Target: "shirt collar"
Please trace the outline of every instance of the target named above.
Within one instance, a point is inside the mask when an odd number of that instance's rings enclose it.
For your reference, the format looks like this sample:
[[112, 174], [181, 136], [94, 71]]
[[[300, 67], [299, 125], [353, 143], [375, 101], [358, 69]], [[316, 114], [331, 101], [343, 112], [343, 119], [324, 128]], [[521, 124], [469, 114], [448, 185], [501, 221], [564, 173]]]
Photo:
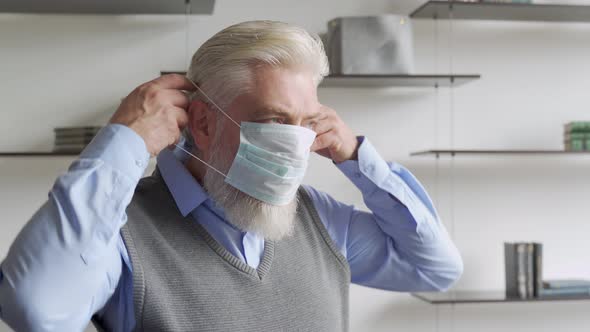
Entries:
[[181, 214], [185, 217], [195, 209], [206, 201], [209, 197], [203, 188], [181, 162], [172, 150], [165, 148], [159, 154], [157, 158], [157, 164], [161, 174], [174, 199], [177, 206]]

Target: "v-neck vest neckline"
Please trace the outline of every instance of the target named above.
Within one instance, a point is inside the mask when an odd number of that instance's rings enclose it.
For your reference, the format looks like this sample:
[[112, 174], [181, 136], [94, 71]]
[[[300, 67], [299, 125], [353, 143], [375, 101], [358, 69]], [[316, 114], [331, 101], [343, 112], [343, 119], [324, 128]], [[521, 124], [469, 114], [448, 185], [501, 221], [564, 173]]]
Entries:
[[222, 245], [214, 239], [200, 223], [196, 220], [189, 219], [188, 221], [195, 227], [198, 234], [213, 251], [222, 259], [240, 271], [260, 280], [263, 280], [264, 278], [270, 271], [275, 252], [275, 242], [271, 241], [265, 240], [262, 260], [256, 269], [246, 263], [231, 253]]

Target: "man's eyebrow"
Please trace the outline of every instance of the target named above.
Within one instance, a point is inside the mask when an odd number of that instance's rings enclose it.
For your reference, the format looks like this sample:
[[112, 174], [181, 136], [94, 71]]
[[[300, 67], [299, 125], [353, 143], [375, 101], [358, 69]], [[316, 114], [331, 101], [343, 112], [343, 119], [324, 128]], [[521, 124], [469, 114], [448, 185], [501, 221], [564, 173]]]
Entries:
[[255, 117], [259, 117], [271, 115], [275, 115], [288, 117], [290, 114], [286, 111], [279, 108], [273, 107], [265, 106], [263, 107], [259, 107], [255, 110], [253, 114]]
[[[281, 116], [287, 118], [293, 117], [293, 113], [292, 113], [280, 108], [269, 106], [258, 107], [254, 112], [253, 115], [256, 118], [258, 118], [271, 115], [274, 116]], [[312, 119], [320, 117], [323, 114], [320, 112], [313, 112], [315, 113], [308, 115], [310, 116], [306, 116], [306, 119]]]

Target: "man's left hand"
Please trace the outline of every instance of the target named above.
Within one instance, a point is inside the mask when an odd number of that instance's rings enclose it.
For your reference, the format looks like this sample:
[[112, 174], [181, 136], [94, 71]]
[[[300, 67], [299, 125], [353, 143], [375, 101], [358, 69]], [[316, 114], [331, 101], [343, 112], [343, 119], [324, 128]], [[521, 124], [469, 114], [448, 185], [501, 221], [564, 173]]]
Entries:
[[352, 131], [342, 120], [333, 109], [322, 105], [321, 110], [323, 115], [316, 125], [314, 130], [317, 134], [315, 141], [311, 147], [311, 151], [316, 152], [324, 157], [332, 159], [336, 164], [348, 160], [357, 160], [358, 140]]

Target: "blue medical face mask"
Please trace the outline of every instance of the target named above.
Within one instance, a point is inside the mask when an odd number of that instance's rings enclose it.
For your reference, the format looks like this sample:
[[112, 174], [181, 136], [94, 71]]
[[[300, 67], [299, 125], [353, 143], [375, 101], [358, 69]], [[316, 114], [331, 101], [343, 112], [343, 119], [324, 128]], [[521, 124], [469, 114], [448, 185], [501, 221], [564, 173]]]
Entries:
[[245, 193], [264, 202], [275, 205], [285, 205], [293, 200], [306, 172], [311, 148], [317, 134], [310, 129], [298, 126], [281, 124], [266, 124], [247, 122], [239, 124], [218, 106], [195, 84], [195, 86], [217, 109], [236, 125], [240, 128], [240, 143], [237, 153], [227, 174], [216, 169], [204, 161], [178, 145], [179, 148], [225, 177], [225, 182]]

